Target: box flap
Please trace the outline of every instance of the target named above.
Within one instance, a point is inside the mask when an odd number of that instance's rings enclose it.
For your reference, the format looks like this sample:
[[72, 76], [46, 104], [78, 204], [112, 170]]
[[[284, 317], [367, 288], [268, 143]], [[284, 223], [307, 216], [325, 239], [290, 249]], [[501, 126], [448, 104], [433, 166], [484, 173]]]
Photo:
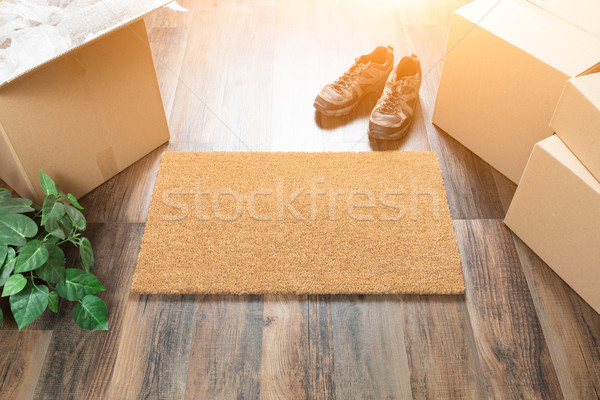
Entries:
[[[525, 51], [543, 62], [572, 77], [582, 74], [600, 63], [600, 39], [586, 31], [549, 12], [534, 4], [521, 0], [477, 0], [457, 10], [457, 14], [495, 35]], [[505, 61], [510, 64], [510, 59]]]
[[600, 73], [595, 73], [579, 77], [572, 78], [569, 82], [575, 86], [586, 98], [600, 110]]
[[588, 185], [592, 189], [600, 195], [600, 184], [589, 171], [564, 143], [558, 136], [554, 135], [549, 138], [537, 143], [536, 146], [541, 148], [554, 158], [570, 169], [577, 177]]
[[[5, 30], [0, 29], [0, 39], [4, 38], [5, 45], [0, 49], [0, 53], [26, 54], [27, 58], [16, 61], [10, 56], [0, 57], [0, 88], [5, 86], [62, 56], [92, 42], [117, 29], [124, 26], [169, 3], [174, 0], [130, 0], [124, 1], [106, 0], [95, 3], [85, 2], [88, 7], [77, 9], [72, 13], [67, 14], [54, 25], [48, 25], [49, 30], [39, 31], [40, 26], [32, 26], [36, 30], [30, 37], [23, 40], [10, 40], [10, 26], [4, 26]], [[36, 58], [30, 56], [30, 51], [20, 51], [18, 46], [31, 44], [31, 38], [44, 44], [43, 48], [46, 52]], [[60, 39], [65, 36], [69, 36], [70, 46], [63, 44], [52, 46], [53, 40]], [[7, 3], [4, 3], [5, 9], [0, 8], [0, 22], [3, 12], [8, 12]], [[7, 64], [11, 61], [17, 64], [13, 69]], [[14, 30], [22, 33], [23, 29]]]
[[550, 126], [558, 136], [592, 174], [596, 179], [600, 181], [600, 72], [569, 79], [564, 88], [550, 122]]

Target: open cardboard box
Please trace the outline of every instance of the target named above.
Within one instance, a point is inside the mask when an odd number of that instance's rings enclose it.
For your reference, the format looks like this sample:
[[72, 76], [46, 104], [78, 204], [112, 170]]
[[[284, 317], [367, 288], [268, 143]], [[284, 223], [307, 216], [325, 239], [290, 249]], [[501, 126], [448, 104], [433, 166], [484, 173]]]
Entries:
[[596, 179], [600, 181], [600, 73], [570, 79], [566, 84], [551, 121], [550, 125], [561, 139], [588, 169]]
[[447, 47], [432, 122], [455, 138], [517, 184], [535, 143], [554, 134], [549, 125], [555, 107], [567, 80], [573, 77], [600, 71], [600, 36], [586, 29], [592, 24], [590, 15], [600, 16], [600, 1], [576, 0], [576, 8], [570, 1], [568, 7], [555, 0], [528, 2], [524, 0], [477, 0], [453, 12]]
[[507, 213], [505, 221], [506, 225], [522, 240], [589, 304], [600, 314], [600, 184], [561, 140], [558, 136], [554, 135], [535, 145], [520, 183]]
[[145, 26], [141, 16], [170, 2], [153, 0], [152, 7], [139, 10], [121, 20], [119, 24], [97, 35], [86, 42], [0, 84], [0, 177], [22, 196], [39, 202], [44, 198], [39, 186], [39, 176], [41, 168], [64, 189], [79, 198], [170, 139]]

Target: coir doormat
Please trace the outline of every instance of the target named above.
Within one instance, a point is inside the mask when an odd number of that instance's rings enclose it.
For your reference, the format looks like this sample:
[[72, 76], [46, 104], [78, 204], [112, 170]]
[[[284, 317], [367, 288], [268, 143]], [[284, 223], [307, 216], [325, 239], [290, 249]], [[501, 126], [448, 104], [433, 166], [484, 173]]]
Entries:
[[162, 157], [132, 287], [135, 293], [209, 293], [213, 294], [320, 293], [388, 294], [392, 293], [457, 294], [465, 291], [457, 245], [437, 156], [432, 152], [309, 153], [203, 152], [167, 152]]

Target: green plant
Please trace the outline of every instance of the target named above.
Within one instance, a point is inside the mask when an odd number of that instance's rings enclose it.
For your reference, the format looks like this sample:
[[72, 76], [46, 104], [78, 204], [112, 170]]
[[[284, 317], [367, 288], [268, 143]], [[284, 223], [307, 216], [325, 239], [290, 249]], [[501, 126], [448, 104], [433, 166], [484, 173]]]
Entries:
[[[73, 318], [80, 328], [93, 330], [107, 330], [108, 326], [106, 305], [102, 300], [93, 295], [106, 289], [90, 271], [95, 263], [91, 242], [80, 234], [86, 229], [86, 219], [81, 212], [83, 208], [72, 194], [65, 194], [47, 174], [40, 170], [40, 185], [46, 196], [41, 207], [28, 199], [14, 198], [7, 189], [0, 188], [0, 286], [2, 297], [9, 296], [10, 308], [20, 330], [35, 320], [48, 308], [53, 312], [58, 312], [59, 298], [79, 302], [73, 308]], [[70, 243], [78, 248], [81, 268], [67, 268], [63, 247]], [[3, 314], [0, 308], [0, 326], [2, 326]]]

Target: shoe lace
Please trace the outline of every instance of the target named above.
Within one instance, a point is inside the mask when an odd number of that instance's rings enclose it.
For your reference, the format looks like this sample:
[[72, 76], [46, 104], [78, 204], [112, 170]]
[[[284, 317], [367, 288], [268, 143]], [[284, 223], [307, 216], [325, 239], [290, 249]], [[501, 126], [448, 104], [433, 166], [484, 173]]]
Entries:
[[354, 64], [341, 76], [334, 81], [331, 85], [332, 88], [339, 93], [342, 94], [345, 89], [349, 89], [352, 84], [357, 78], [360, 73], [367, 67], [367, 63], [363, 60], [357, 57]]
[[395, 113], [404, 96], [403, 90], [411, 85], [407, 79], [402, 79], [391, 84], [390, 89], [382, 99], [379, 107], [379, 111], [387, 114], [391, 114]]

